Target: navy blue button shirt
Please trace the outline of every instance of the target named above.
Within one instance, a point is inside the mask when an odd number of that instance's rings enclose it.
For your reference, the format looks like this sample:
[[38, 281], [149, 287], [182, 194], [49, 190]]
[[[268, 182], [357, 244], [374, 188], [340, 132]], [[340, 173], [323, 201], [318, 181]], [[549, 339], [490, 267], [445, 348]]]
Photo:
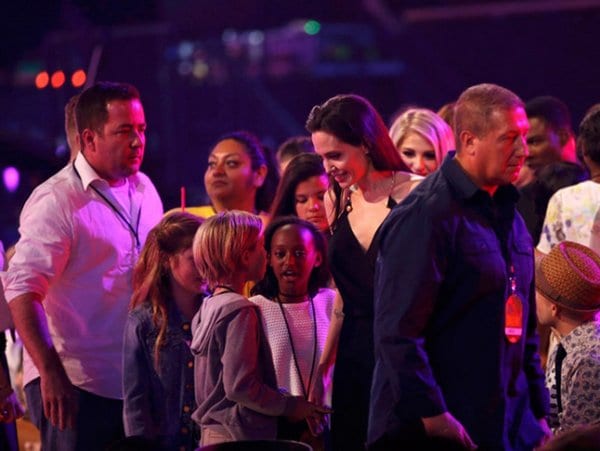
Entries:
[[[514, 209], [519, 195], [512, 185], [498, 187], [493, 197], [478, 187], [450, 154], [439, 170], [427, 177], [385, 220], [381, 229], [381, 246], [376, 268], [374, 337], [376, 358], [369, 421], [369, 443], [398, 434], [423, 433], [421, 418], [434, 416], [448, 411], [460, 421], [476, 444], [485, 449], [510, 450], [531, 449], [543, 434], [537, 421], [548, 413], [548, 397], [537, 351], [533, 255], [532, 241], [521, 217]], [[508, 343], [504, 331], [506, 298], [510, 294], [509, 269], [512, 264], [516, 276], [517, 292], [523, 302], [524, 328], [523, 337], [515, 344]]]

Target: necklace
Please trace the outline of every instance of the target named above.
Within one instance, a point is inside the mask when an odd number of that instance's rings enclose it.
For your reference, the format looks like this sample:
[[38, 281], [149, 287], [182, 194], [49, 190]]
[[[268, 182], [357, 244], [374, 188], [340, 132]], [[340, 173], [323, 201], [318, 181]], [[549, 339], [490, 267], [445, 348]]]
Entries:
[[[358, 188], [356, 184], [349, 187], [345, 196], [346, 197], [345, 202], [345, 208], [344, 208], [347, 213], [350, 213], [353, 209], [351, 201], [351, 196], [353, 192], [357, 191]], [[391, 184], [389, 188], [388, 195], [388, 199], [387, 204], [390, 205], [390, 199], [392, 195], [394, 188], [396, 184], [396, 176], [397, 172], [392, 170]]]
[[313, 349], [310, 373], [307, 386], [306, 387], [301, 373], [295, 348], [290, 328], [281, 299], [280, 299], [279, 294], [276, 299], [283, 317], [287, 332], [291, 347], [294, 364], [296, 371], [300, 381], [304, 397], [307, 399], [309, 395], [312, 384], [317, 351], [317, 331], [316, 316], [313, 298], [309, 296], [309, 301], [311, 306], [313, 321]]
[[[213, 296], [214, 296], [226, 293], [235, 293], [236, 291], [234, 288], [229, 285], [223, 284], [216, 284], [213, 291]], [[218, 289], [222, 289], [219, 293], [215, 293]]]

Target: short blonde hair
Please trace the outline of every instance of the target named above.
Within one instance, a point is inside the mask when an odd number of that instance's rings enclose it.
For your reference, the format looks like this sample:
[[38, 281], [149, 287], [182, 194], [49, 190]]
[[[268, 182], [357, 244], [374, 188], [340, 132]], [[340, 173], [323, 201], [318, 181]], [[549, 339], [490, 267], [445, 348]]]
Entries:
[[222, 212], [205, 220], [196, 233], [193, 243], [193, 255], [196, 266], [200, 274], [206, 281], [212, 290], [217, 284], [230, 282], [232, 274], [239, 272], [243, 253], [254, 249], [258, 242], [262, 228], [262, 221], [258, 216], [247, 212], [233, 210]]
[[455, 149], [455, 142], [453, 133], [451, 128], [441, 117], [431, 110], [423, 108], [410, 108], [397, 117], [390, 128], [390, 136], [396, 148], [399, 148], [410, 132], [416, 132], [432, 144], [436, 156], [436, 160], [439, 166], [448, 152]]

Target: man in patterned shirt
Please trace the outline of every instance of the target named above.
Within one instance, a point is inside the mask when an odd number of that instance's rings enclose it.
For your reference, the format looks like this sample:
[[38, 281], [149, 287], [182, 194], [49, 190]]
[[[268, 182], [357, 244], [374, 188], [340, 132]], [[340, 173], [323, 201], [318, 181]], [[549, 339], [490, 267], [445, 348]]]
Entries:
[[537, 311], [538, 319], [541, 324], [553, 327], [560, 336], [560, 343], [550, 354], [546, 371], [546, 384], [551, 394], [551, 409], [549, 424], [555, 433], [567, 431], [578, 425], [596, 423], [600, 421], [600, 313], [600, 256], [590, 249], [575, 242], [563, 241], [552, 248], [550, 253], [541, 258], [536, 266]]

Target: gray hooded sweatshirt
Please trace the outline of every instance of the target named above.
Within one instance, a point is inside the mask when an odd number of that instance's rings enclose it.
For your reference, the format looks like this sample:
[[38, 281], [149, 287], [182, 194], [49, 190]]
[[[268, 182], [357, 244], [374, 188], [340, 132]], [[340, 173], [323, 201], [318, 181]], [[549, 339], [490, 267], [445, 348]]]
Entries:
[[195, 393], [198, 407], [192, 417], [201, 426], [227, 433], [235, 440], [275, 439], [277, 431], [277, 416], [290, 415], [299, 399], [278, 392], [270, 348], [263, 331], [258, 307], [239, 294], [230, 291], [206, 298], [192, 323], [193, 336], [191, 350], [195, 357]]

